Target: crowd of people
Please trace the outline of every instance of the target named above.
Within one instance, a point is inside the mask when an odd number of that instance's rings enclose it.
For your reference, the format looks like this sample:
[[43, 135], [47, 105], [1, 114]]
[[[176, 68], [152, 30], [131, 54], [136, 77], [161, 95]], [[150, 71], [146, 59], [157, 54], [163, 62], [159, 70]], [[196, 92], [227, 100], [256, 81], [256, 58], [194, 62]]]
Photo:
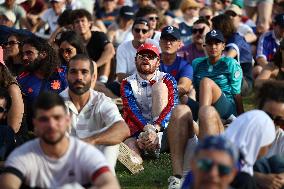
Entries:
[[[171, 153], [172, 174], [168, 178], [168, 189], [214, 189], [243, 189], [284, 189], [284, 12], [284, 0], [22, 0], [3, 0], [0, 7], [0, 160], [5, 162], [0, 171], [0, 188], [6, 189], [19, 188], [24, 186], [32, 188], [84, 188], [89, 187], [113, 189], [121, 187], [116, 176], [115, 168], [119, 153], [119, 144], [124, 143], [139, 162], [146, 158], [158, 159], [161, 152]], [[255, 109], [244, 112], [243, 97], [254, 95]]]

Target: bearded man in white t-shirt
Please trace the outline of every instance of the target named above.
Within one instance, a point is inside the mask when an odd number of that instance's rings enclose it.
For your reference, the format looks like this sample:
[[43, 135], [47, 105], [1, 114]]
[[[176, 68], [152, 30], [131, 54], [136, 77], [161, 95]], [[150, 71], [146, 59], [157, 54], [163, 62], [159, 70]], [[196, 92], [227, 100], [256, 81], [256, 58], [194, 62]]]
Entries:
[[64, 101], [58, 94], [50, 92], [43, 92], [37, 99], [34, 105], [34, 114], [33, 121], [35, 128], [35, 133], [39, 138], [29, 141], [12, 152], [5, 163], [5, 167], [0, 177], [0, 188], [10, 189], [19, 188], [22, 186], [26, 186], [30, 188], [60, 188], [68, 185], [73, 188], [77, 188], [82, 186], [86, 187], [92, 185], [97, 188], [120, 188], [118, 183], [111, 171], [102, 153], [92, 146], [75, 138], [65, 135], [70, 122], [70, 117], [68, 116]]

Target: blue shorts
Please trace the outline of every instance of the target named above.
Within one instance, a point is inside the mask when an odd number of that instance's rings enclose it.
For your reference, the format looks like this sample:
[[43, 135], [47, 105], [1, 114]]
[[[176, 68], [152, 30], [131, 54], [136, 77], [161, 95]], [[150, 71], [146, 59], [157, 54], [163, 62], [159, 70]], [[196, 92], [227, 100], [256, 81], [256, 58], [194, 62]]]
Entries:
[[[235, 103], [230, 100], [222, 93], [222, 94], [216, 102], [216, 103], [212, 105], [217, 111], [222, 119], [227, 120], [232, 114], [236, 116], [237, 115]], [[192, 100], [194, 99], [189, 98], [187, 105], [190, 107], [194, 121], [196, 121], [198, 120], [199, 102]]]

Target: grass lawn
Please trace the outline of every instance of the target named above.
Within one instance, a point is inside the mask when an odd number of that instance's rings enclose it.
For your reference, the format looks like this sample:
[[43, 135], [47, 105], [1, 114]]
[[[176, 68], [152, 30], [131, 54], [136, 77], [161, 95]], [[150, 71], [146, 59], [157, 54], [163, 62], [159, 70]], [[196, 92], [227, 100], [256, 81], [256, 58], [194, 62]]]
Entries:
[[[127, 170], [128, 169], [118, 162], [116, 169], [117, 176], [121, 185], [122, 189], [156, 189], [167, 188], [167, 180], [168, 178], [171, 174], [171, 166], [170, 155], [168, 154], [161, 154], [159, 159], [153, 160], [144, 160], [143, 164], [144, 168], [144, 170], [136, 175], [133, 175]], [[251, 95], [243, 99], [244, 106], [245, 112], [254, 108], [253, 99], [253, 95]]]

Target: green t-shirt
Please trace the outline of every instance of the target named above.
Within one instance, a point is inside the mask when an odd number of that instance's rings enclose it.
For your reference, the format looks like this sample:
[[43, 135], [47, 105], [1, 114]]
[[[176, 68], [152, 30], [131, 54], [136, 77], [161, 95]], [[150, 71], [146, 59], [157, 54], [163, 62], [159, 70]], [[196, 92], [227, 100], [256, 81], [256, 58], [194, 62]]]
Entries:
[[217, 63], [213, 65], [209, 63], [208, 57], [201, 57], [203, 58], [198, 58], [194, 59], [192, 63], [193, 71], [193, 83], [199, 97], [199, 89], [200, 81], [205, 77], [209, 78], [215, 82], [220, 88], [227, 98], [234, 100], [234, 95], [239, 94], [240, 94], [241, 90], [242, 77], [243, 77], [241, 66], [239, 64], [235, 59], [228, 57], [223, 57], [219, 59]]

